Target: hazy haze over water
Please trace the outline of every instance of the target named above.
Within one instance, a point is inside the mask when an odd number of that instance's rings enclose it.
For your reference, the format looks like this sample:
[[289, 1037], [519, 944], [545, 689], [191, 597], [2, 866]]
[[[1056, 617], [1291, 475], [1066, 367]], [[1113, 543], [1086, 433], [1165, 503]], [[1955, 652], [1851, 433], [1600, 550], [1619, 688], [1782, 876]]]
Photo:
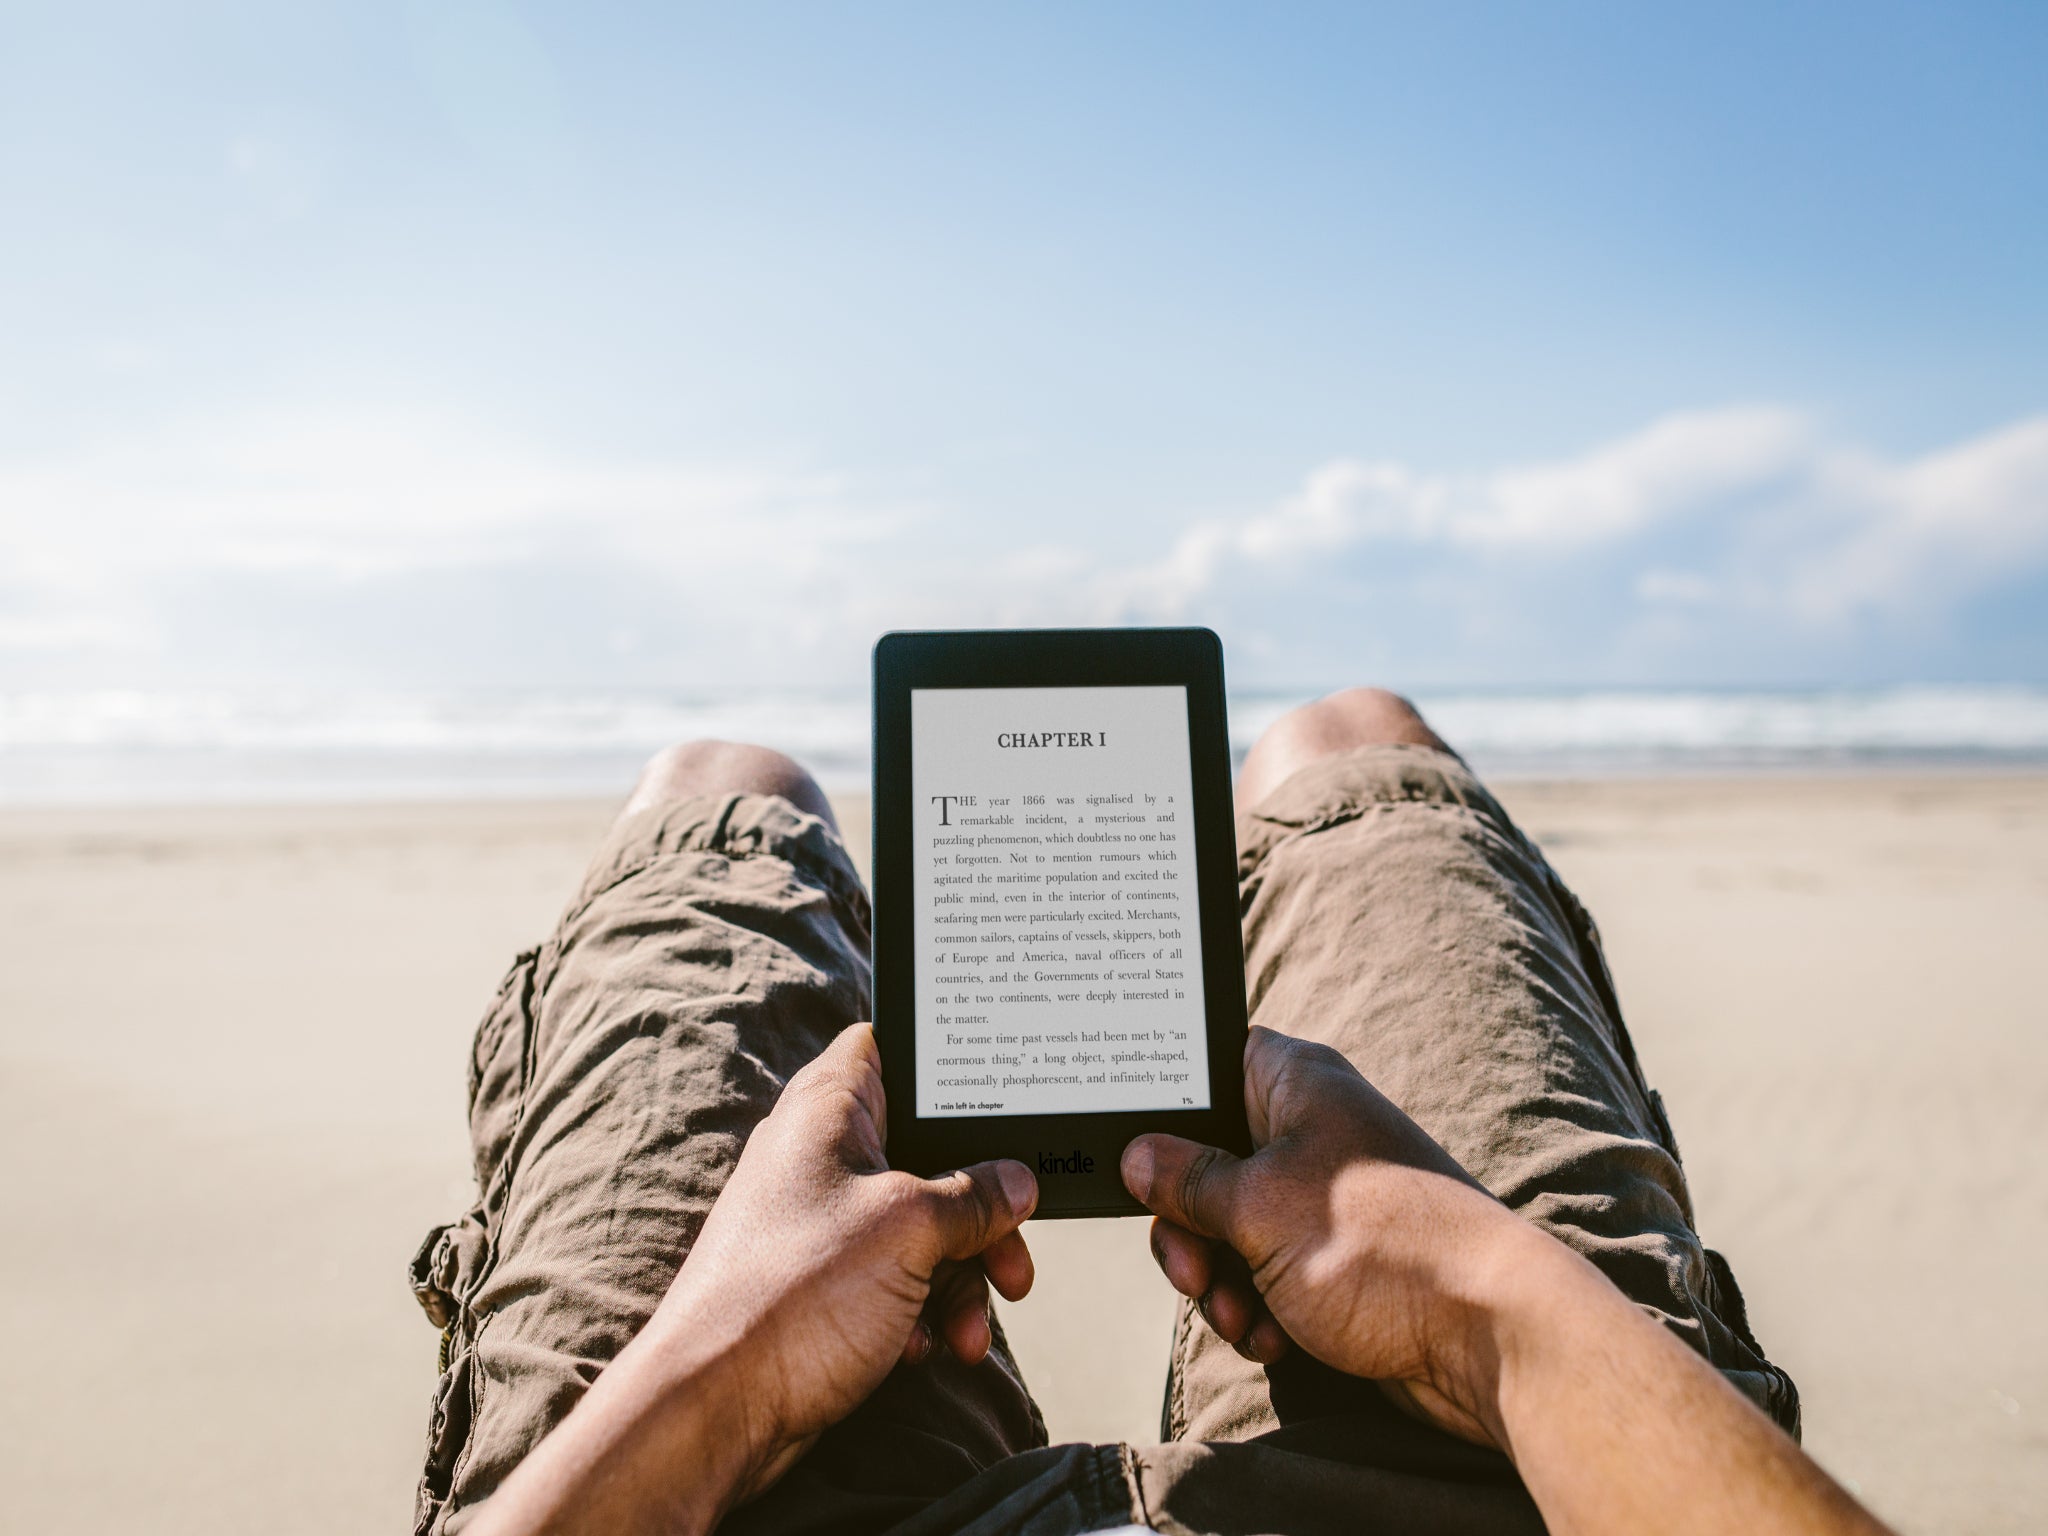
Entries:
[[[116, 691], [0, 693], [0, 801], [15, 803], [386, 799], [619, 794], [647, 754], [671, 741], [703, 736], [758, 741], [789, 751], [834, 789], [860, 789], [869, 778], [869, 704], [865, 690], [682, 691], [171, 693]], [[1417, 699], [1439, 730], [1484, 772], [1513, 776], [2048, 764], [2048, 688], [1956, 686], [1798, 692], [1642, 690], [1440, 693]], [[1232, 747], [1240, 755], [1272, 719], [1312, 693], [1275, 690], [1232, 695]]]

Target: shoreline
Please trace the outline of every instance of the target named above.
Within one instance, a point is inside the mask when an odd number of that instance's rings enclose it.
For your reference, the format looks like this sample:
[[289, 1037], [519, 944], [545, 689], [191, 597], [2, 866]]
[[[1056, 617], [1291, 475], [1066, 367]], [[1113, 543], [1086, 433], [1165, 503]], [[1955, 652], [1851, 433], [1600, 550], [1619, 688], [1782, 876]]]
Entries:
[[[636, 767], [591, 784], [533, 782], [444, 784], [437, 781], [398, 780], [384, 786], [361, 782], [344, 785], [320, 782], [265, 790], [241, 783], [219, 793], [148, 795], [129, 791], [55, 795], [11, 794], [0, 779], [0, 823], [46, 817], [181, 814], [358, 813], [495, 814], [507, 811], [615, 806], [624, 802], [637, 771]], [[1851, 784], [1983, 781], [2002, 783], [2048, 780], [2048, 757], [1986, 755], [1903, 758], [1806, 759], [1771, 763], [1662, 762], [1637, 764], [1608, 761], [1597, 766], [1500, 766], [1477, 760], [1474, 770], [1486, 785], [1512, 786], [1518, 793], [1673, 785], [1742, 788], [1838, 781]], [[864, 806], [870, 797], [869, 781], [815, 774], [831, 803]]]

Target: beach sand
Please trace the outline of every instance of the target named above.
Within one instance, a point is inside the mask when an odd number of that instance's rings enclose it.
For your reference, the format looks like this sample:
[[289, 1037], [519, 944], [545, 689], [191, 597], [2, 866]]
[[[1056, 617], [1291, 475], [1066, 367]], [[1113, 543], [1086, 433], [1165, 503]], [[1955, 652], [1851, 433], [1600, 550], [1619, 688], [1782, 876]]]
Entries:
[[[465, 1047], [510, 955], [544, 934], [612, 809], [603, 803], [315, 808], [8, 811], [0, 814], [0, 1156], [0, 1320], [9, 1353], [0, 1403], [0, 1480], [10, 1530], [316, 1533], [406, 1529], [437, 1343], [406, 1289], [403, 1266], [424, 1230], [471, 1199], [463, 1116]], [[1869, 778], [1506, 784], [1502, 796], [1597, 914], [1645, 1065], [1670, 1104], [1706, 1237], [1731, 1257], [1762, 1340], [1803, 1386], [1809, 1448], [1886, 1516], [1911, 1533], [2038, 1530], [2048, 1487], [2048, 1030], [2040, 973], [2048, 938], [2048, 778]], [[1039, 1290], [1004, 1318], [1056, 1438], [1154, 1439], [1173, 1300], [1147, 1260], [1142, 1222], [1036, 1224]], [[842, 798], [849, 840], [865, 856], [865, 805]]]

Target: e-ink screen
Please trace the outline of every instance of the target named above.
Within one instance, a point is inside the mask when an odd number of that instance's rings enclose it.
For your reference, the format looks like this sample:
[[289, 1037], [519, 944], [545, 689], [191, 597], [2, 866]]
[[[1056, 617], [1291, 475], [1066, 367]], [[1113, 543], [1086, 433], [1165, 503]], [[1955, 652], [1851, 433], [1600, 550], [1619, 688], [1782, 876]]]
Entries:
[[913, 864], [917, 992], [917, 1113], [921, 1116], [1029, 1115], [1202, 1108], [1210, 1106], [1186, 688], [1179, 686], [911, 690]]

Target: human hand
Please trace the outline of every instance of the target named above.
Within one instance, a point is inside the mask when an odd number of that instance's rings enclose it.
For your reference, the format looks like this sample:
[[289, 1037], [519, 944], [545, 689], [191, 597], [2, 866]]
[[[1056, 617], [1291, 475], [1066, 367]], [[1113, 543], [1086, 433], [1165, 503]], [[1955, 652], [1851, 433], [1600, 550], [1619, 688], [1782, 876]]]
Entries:
[[728, 1344], [723, 1354], [736, 1376], [725, 1395], [748, 1446], [739, 1499], [765, 1489], [822, 1431], [864, 1401], [899, 1360], [916, 1363], [940, 1347], [975, 1365], [991, 1347], [988, 1286], [1014, 1301], [1029, 1292], [1034, 1266], [1018, 1227], [1036, 1205], [1036, 1179], [1019, 1161], [987, 1162], [931, 1181], [885, 1167], [885, 1110], [879, 1058], [871, 1025], [849, 1027], [789, 1082], [772, 1113], [757, 1127], [647, 1332], [657, 1338], [692, 1338], [698, 1355], [706, 1332]]
[[1397, 1402], [1437, 1426], [1509, 1453], [1550, 1529], [1606, 1536], [1651, 1529], [1694, 1536], [1890, 1536], [1709, 1363], [1667, 1332], [1581, 1256], [1500, 1205], [1337, 1052], [1255, 1027], [1246, 1046], [1246, 1100], [1256, 1153], [1245, 1159], [1167, 1135], [1139, 1136], [1125, 1150], [1121, 1171], [1128, 1189], [1155, 1212], [1153, 1251], [1176, 1289], [1199, 1302], [1216, 1331], [1252, 1358], [1272, 1363], [1294, 1342], [1335, 1368], [1376, 1381]]
[[1336, 1369], [1378, 1381], [1397, 1402], [1444, 1429], [1484, 1444], [1501, 1442], [1484, 1327], [1486, 1302], [1528, 1238], [1548, 1241], [1506, 1210], [1338, 1053], [1326, 1047], [1254, 1027], [1247, 1042], [1245, 1094], [1256, 1153], [1247, 1160], [1167, 1134], [1139, 1136], [1126, 1148], [1120, 1172], [1131, 1193], [1154, 1211], [1153, 1252], [1174, 1289], [1197, 1301], [1213, 1330], [1250, 1359], [1272, 1364], [1294, 1343]]

